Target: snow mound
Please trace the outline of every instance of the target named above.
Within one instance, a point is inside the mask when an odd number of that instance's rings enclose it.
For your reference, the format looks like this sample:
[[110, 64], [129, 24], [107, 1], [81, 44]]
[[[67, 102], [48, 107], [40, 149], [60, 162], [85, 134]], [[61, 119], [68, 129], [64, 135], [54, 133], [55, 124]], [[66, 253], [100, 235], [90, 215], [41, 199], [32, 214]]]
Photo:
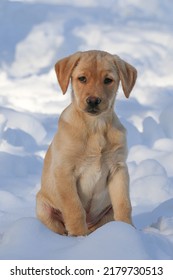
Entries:
[[[6, 0], [0, 2], [0, 16], [0, 154], [0, 259], [143, 259], [173, 259], [173, 128], [172, 124], [173, 114], [173, 73], [172, 69], [173, 45], [173, 7], [170, 0], [151, 1], [149, 6], [144, 1], [126, 0], [109, 1], [98, 0], [76, 1], [66, 0], [27, 0], [13, 1]], [[112, 222], [105, 225], [86, 237], [71, 237], [61, 236], [52, 232], [36, 219], [35, 210], [35, 197], [40, 187], [40, 181], [44, 155], [57, 128], [57, 121], [60, 114], [70, 101], [69, 91], [64, 96], [57, 84], [54, 66], [57, 60], [79, 50], [83, 51], [89, 49], [99, 49], [118, 55], [136, 67], [138, 71], [138, 80], [129, 99], [125, 99], [121, 86], [118, 91], [115, 107], [115, 111], [126, 128], [129, 148], [128, 163], [130, 178], [130, 194], [132, 203], [134, 227], [120, 222]]]
[[[139, 231], [127, 224], [120, 222], [111, 222], [98, 229], [93, 233], [86, 237], [67, 237], [58, 235], [53, 233], [46, 228], [37, 220], [33, 218], [26, 218], [19, 220], [12, 225], [3, 236], [1, 241], [2, 245], [1, 247], [0, 258], [9, 259], [78, 259], [82, 260], [93, 259], [142, 259], [158, 259], [158, 255], [157, 252], [159, 252], [159, 258], [168, 259], [172, 259], [173, 255], [173, 247], [169, 241], [161, 236], [161, 235], [151, 231], [148, 233]], [[169, 220], [167, 224], [168, 229], [170, 225], [170, 221]], [[46, 244], [48, 240], [50, 244]]]
[[[6, 120], [4, 131], [6, 131], [6, 128], [11, 129], [20, 129], [22, 131], [33, 136], [35, 141], [39, 144], [40, 143], [43, 141], [46, 135], [46, 132], [44, 128], [40, 122], [34, 117], [26, 113], [22, 113], [9, 109], [1, 109], [1, 112]], [[27, 134], [21, 135], [20, 134], [20, 138], [24, 137]], [[14, 137], [14, 131], [13, 135], [10, 135], [12, 137], [9, 137], [10, 139]], [[11, 134], [12, 134], [12, 130], [11, 130]]]
[[171, 197], [173, 197], [173, 190], [171, 182], [164, 167], [157, 161], [153, 159], [148, 159], [141, 161], [138, 165], [134, 164], [131, 167], [129, 164], [129, 167], [131, 175], [131, 196], [133, 203], [134, 206], [140, 205], [140, 206], [144, 205], [146, 206], [153, 205], [153, 208], [154, 207], [159, 204], [159, 203], [169, 199]]

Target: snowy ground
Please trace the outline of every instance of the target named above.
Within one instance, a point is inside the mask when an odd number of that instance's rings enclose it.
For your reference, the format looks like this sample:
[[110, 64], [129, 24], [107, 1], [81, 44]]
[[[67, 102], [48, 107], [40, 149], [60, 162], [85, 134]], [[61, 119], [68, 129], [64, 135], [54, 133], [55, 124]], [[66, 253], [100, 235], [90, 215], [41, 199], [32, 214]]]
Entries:
[[[31, 0], [9, 1], [1, 0], [0, 5], [0, 259], [173, 259], [173, 105], [173, 73], [172, 69], [173, 61], [173, 4], [171, 0], [126, 0], [108, 1], [96, 0], [75, 1], [67, 0]], [[126, 224], [119, 222], [112, 222], [99, 229], [87, 237], [66, 237], [55, 234], [43, 226], [35, 217], [35, 196], [40, 186], [40, 178], [44, 155], [56, 129], [59, 115], [63, 109], [70, 101], [70, 94], [63, 96], [57, 84], [53, 68], [54, 64], [57, 60], [78, 50], [87, 50], [90, 49], [102, 49], [117, 54], [135, 66], [138, 70], [138, 80], [129, 100], [125, 99], [120, 87], [115, 108], [121, 120], [125, 125], [128, 131], [129, 154], [128, 163], [131, 180], [130, 190], [133, 209], [133, 218], [136, 229]]]

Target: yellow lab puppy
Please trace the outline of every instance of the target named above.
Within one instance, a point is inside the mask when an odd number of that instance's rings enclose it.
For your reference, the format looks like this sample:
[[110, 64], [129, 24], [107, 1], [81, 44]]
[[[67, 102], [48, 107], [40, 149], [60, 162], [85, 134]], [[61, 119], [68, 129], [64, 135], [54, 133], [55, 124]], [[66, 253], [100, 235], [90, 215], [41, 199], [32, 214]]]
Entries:
[[126, 135], [125, 130], [114, 112], [114, 103], [120, 80], [125, 96], [128, 98], [136, 80], [137, 72], [135, 68], [117, 56], [101, 51], [88, 51], [84, 52], [78, 52], [57, 62], [55, 69], [60, 86], [64, 94], [67, 90], [70, 80], [72, 84], [72, 103], [64, 110], [59, 119], [59, 127], [49, 148], [45, 157], [42, 178], [41, 189], [37, 195], [37, 216], [47, 227], [57, 233], [77, 236], [80, 235], [86, 235], [107, 222], [115, 220], [125, 222], [131, 224], [131, 205], [129, 197], [129, 177], [126, 162], [127, 153], [126, 142]]

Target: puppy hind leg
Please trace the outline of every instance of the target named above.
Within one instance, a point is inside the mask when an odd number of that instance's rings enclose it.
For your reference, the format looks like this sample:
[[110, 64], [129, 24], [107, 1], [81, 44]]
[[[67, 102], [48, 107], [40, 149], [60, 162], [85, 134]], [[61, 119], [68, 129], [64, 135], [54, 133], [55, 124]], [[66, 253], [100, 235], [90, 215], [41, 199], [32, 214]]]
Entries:
[[52, 207], [44, 203], [41, 199], [37, 198], [37, 204], [36, 211], [38, 219], [51, 230], [56, 233], [63, 235], [67, 235], [67, 232], [64, 226], [63, 222], [58, 219], [59, 218]]

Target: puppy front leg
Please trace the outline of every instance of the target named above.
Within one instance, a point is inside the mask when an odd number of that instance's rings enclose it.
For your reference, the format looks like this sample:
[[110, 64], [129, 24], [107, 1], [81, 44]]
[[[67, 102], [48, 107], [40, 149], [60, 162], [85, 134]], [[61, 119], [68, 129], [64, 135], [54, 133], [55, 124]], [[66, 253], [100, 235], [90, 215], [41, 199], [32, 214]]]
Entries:
[[122, 221], [127, 223], [132, 224], [131, 215], [131, 204], [129, 196], [129, 177], [128, 170], [126, 164], [120, 164], [113, 174], [110, 175], [108, 186], [110, 197], [111, 200], [114, 213], [114, 219], [118, 221]]
[[55, 180], [57, 182], [55, 182], [58, 188], [61, 210], [65, 225], [68, 235], [77, 236], [83, 235], [87, 235], [88, 231], [88, 229], [86, 221], [86, 214], [84, 209], [77, 192], [76, 182], [73, 176], [70, 174], [65, 173], [61, 170], [60, 172], [56, 173]]

